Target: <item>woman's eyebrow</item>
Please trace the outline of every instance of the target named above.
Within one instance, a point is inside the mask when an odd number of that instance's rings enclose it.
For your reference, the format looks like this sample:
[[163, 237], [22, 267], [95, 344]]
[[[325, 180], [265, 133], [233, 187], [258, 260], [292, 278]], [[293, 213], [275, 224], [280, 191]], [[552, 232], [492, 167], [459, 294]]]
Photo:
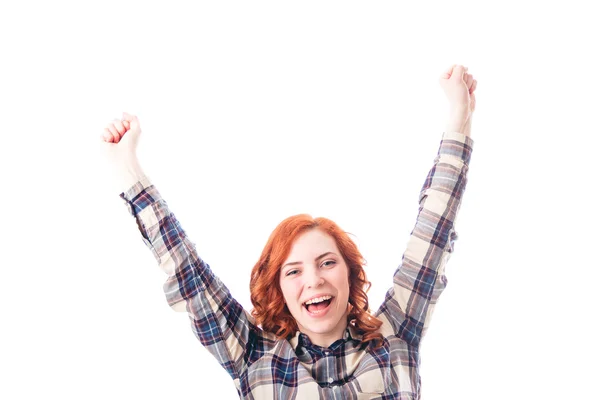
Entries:
[[[335, 253], [331, 252], [326, 252], [315, 258], [315, 261], [319, 261], [322, 258], [328, 255], [335, 255]], [[292, 262], [284, 264], [281, 268], [283, 269], [284, 267], [289, 266], [302, 264], [302, 262], [300, 261], [295, 261], [297, 262]]]

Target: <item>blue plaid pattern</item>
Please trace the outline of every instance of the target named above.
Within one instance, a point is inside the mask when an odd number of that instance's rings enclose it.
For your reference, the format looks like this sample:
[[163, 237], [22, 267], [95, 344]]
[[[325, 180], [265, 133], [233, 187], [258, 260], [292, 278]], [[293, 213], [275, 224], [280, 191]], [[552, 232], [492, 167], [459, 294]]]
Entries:
[[454, 132], [445, 132], [433, 165], [420, 192], [418, 216], [400, 264], [393, 276], [393, 284], [375, 315], [383, 322], [381, 332], [385, 339], [382, 347], [374, 349], [371, 343], [361, 343], [361, 337], [350, 323], [343, 337], [326, 348], [312, 344], [307, 336], [298, 332], [289, 340], [278, 340], [275, 336], [260, 329], [252, 317], [231, 295], [227, 288], [198, 254], [195, 247], [154, 185], [145, 177], [120, 195], [137, 224], [144, 242], [168, 276], [163, 288], [169, 305], [179, 311], [187, 311], [195, 335], [232, 378], [241, 399], [419, 399], [421, 383], [419, 372], [421, 341], [427, 330], [434, 307], [447, 282], [444, 270], [456, 239], [455, 222], [467, 181], [467, 174], [473, 143], [470, 137]]

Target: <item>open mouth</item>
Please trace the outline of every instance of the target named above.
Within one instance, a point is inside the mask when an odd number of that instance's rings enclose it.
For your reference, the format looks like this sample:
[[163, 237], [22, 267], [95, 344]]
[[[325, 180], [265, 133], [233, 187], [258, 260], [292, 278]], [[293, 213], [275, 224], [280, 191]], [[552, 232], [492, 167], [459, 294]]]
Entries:
[[322, 313], [326, 311], [329, 307], [331, 303], [334, 298], [333, 296], [323, 296], [323, 297], [311, 300], [303, 304], [307, 311], [312, 315], [317, 315]]

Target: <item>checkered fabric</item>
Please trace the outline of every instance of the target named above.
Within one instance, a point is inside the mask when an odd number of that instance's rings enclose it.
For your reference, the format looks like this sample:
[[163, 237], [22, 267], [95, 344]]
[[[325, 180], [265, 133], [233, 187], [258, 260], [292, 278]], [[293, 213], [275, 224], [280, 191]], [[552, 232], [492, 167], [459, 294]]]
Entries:
[[371, 342], [362, 343], [360, 334], [349, 324], [343, 337], [326, 348], [312, 344], [309, 337], [299, 332], [289, 340], [278, 340], [273, 334], [264, 332], [255, 323], [254, 319], [231, 295], [228, 289], [198, 254], [195, 247], [154, 185], [145, 177], [120, 195], [137, 224], [144, 242], [168, 276], [164, 286], [167, 302], [174, 310], [187, 311], [195, 334], [201, 343], [230, 375], [241, 399], [419, 399], [421, 381], [419, 373], [421, 339], [427, 330], [434, 307], [447, 282], [444, 270], [456, 239], [455, 222], [467, 181], [467, 174], [473, 143], [472, 138], [456, 132], [444, 132], [438, 153], [420, 193], [418, 215], [401, 262], [393, 275], [393, 284], [375, 315], [384, 322], [380, 330], [385, 339], [382, 347], [375, 349]]

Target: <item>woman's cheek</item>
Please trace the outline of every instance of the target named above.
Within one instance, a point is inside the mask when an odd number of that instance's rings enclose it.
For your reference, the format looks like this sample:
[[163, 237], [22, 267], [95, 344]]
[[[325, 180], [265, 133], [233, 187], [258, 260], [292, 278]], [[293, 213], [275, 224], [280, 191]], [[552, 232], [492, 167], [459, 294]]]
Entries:
[[293, 284], [293, 289], [296, 299], [299, 299], [301, 295], [302, 287], [302, 283], [300, 279], [296, 279]]
[[293, 304], [298, 301], [301, 293], [301, 285], [297, 281], [299, 280], [291, 280], [287, 281], [281, 282], [280, 286], [283, 294], [284, 299], [288, 305], [288, 309], [291, 302]]

